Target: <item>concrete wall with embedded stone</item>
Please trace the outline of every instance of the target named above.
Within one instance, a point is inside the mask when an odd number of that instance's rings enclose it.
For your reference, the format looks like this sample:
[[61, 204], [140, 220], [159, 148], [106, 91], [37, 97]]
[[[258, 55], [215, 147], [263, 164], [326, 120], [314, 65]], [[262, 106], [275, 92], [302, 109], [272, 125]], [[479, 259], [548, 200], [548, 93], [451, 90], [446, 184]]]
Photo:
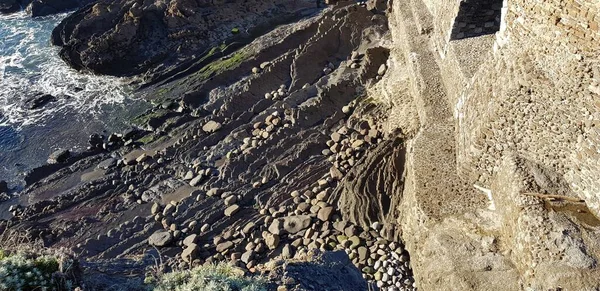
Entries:
[[[597, 16], [600, 3], [591, 1], [539, 0], [405, 0], [393, 1], [389, 21], [391, 44], [387, 72], [370, 93], [391, 107], [388, 128], [398, 127], [406, 136], [406, 158], [403, 190], [400, 197], [397, 221], [411, 259], [417, 285], [423, 290], [585, 290], [598, 290], [600, 286], [600, 234], [597, 230], [600, 222], [593, 214], [600, 213], [600, 145], [600, 67]], [[540, 193], [581, 197], [586, 203], [569, 199], [552, 200]]]
[[[458, 166], [461, 173], [484, 186], [497, 171], [499, 162], [506, 154], [513, 154], [552, 170], [567, 182], [569, 187], [556, 194], [576, 195], [583, 199], [596, 214], [600, 214], [600, 112], [600, 57], [599, 2], [587, 0], [554, 0], [550, 1], [508, 0], [503, 10], [503, 24], [487, 56], [471, 79], [467, 80], [462, 92], [456, 92], [449, 99], [454, 101], [457, 124]], [[544, 180], [535, 182], [543, 189]], [[445, 80], [449, 87], [453, 86], [450, 78]]]

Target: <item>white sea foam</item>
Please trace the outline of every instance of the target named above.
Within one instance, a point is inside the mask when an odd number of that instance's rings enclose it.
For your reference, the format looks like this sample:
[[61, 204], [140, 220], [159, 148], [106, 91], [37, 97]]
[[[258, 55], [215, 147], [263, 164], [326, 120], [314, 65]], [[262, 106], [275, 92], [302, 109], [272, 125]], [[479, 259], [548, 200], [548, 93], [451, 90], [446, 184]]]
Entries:
[[[43, 123], [57, 114], [85, 113], [84, 115], [100, 113], [103, 107], [109, 104], [115, 104], [122, 103], [128, 94], [128, 90], [122, 79], [110, 77], [83, 74], [68, 67], [58, 56], [58, 49], [50, 44], [50, 37], [52, 30], [67, 14], [32, 19], [23, 12], [7, 16], [0, 16], [0, 126], [7, 125], [18, 128], [23, 126]], [[57, 101], [39, 110], [28, 110], [23, 105], [24, 101], [38, 93], [49, 94], [57, 97]]]

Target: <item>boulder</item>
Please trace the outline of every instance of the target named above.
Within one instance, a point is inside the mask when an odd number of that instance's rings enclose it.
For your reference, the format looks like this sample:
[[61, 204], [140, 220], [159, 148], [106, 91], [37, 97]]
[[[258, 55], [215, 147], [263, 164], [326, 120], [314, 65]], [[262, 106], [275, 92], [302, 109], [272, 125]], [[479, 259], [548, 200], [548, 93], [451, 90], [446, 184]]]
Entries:
[[262, 234], [262, 236], [265, 241], [265, 243], [270, 250], [272, 250], [276, 249], [279, 245], [280, 239], [279, 235], [273, 234], [267, 231], [263, 231]]
[[150, 245], [158, 247], [163, 247], [169, 245], [173, 240], [173, 235], [168, 231], [161, 230], [154, 233], [149, 237], [148, 241]]
[[27, 108], [31, 110], [38, 109], [48, 104], [48, 103], [56, 101], [56, 97], [52, 95], [48, 94], [39, 94], [25, 101], [25, 104]]
[[[216, 1], [191, 1], [187, 0], [153, 1], [113, 0], [113, 1], [101, 2], [75, 12], [63, 20], [53, 31], [52, 43], [62, 47], [60, 55], [69, 65], [77, 69], [85, 69], [96, 73], [123, 76], [129, 76], [148, 72], [155, 77], [193, 59], [198, 52], [215, 48], [231, 37], [231, 24], [249, 31], [286, 20], [297, 13], [314, 5], [314, 1], [305, 0], [297, 1], [282, 0]], [[190, 102], [195, 102], [201, 99], [193, 94], [187, 94], [184, 99], [196, 99]]]
[[219, 130], [222, 126], [222, 124], [218, 122], [214, 121], [210, 120], [212, 121], [208, 121], [202, 128], [204, 132], [209, 133], [213, 133]]
[[192, 234], [188, 236], [183, 240], [183, 244], [189, 247], [190, 246], [195, 244], [198, 236], [196, 234]]
[[234, 245], [234, 243], [230, 241], [225, 241], [227, 242], [223, 242], [216, 245], [216, 251], [220, 253], [225, 251], [233, 247]]
[[65, 162], [70, 156], [70, 154], [69, 150], [62, 150], [62, 149], [54, 152], [50, 155], [47, 161], [48, 164], [56, 164]]
[[317, 216], [320, 220], [324, 221], [328, 221], [330, 218], [333, 212], [333, 207], [329, 206], [330, 207], [325, 207], [320, 209], [318, 212]]
[[197, 244], [193, 243], [189, 245], [186, 246], [188, 247], [184, 249], [181, 255], [182, 259], [186, 262], [191, 262], [196, 258], [197, 254], [199, 251], [199, 247]]
[[284, 218], [283, 221], [283, 229], [287, 232], [292, 234], [297, 233], [309, 227], [311, 223], [311, 217], [307, 215], [300, 215], [296, 216], [289, 216]]
[[241, 261], [247, 264], [254, 258], [255, 252], [252, 250], [247, 250], [247, 251], [243, 253], [241, 257]]
[[283, 233], [283, 220], [281, 219], [275, 219], [270, 225], [268, 228], [268, 231], [273, 234], [277, 234], [278, 235]]

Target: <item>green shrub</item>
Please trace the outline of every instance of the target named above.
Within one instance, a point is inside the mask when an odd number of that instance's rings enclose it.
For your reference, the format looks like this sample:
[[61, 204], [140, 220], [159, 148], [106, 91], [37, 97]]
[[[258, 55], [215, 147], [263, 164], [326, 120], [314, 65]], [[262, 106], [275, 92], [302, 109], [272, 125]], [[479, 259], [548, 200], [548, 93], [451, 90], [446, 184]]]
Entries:
[[248, 277], [244, 276], [244, 272], [239, 269], [224, 263], [218, 264], [208, 264], [189, 270], [168, 273], [160, 278], [154, 289], [156, 291], [249, 291], [265, 291], [267, 290], [265, 281], [261, 278], [255, 277]]
[[[72, 290], [75, 282], [66, 276], [65, 270], [61, 270], [61, 262], [59, 258], [47, 255], [37, 256], [29, 255], [24, 253], [8, 254], [0, 250], [0, 290], [12, 290], [16, 291], [25, 290]], [[75, 265], [75, 261], [62, 261], [63, 265], [68, 264], [70, 267]]]

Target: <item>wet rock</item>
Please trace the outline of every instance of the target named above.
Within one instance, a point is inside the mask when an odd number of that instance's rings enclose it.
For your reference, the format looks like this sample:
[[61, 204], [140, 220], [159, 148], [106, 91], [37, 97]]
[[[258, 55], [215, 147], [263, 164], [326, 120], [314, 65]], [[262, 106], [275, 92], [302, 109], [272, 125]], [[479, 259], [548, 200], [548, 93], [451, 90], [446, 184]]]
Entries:
[[169, 245], [173, 240], [173, 235], [168, 231], [157, 231], [150, 236], [148, 240], [149, 244], [153, 246], [162, 247]]
[[20, 5], [19, 1], [15, 0], [0, 0], [0, 13], [3, 14], [7, 14], [15, 12], [20, 10]]
[[56, 101], [56, 97], [52, 95], [48, 94], [39, 94], [31, 98], [26, 101], [25, 102], [26, 107], [31, 110], [38, 109], [48, 104], [48, 103]]
[[[77, 7], [81, 4], [76, 0], [34, 0], [26, 7], [26, 12], [33, 17], [44, 16], [55, 14], [69, 10]], [[90, 1], [84, 1], [87, 2], [92, 2]]]
[[9, 191], [8, 185], [6, 181], [0, 180], [0, 193], [8, 193]]
[[62, 150], [62, 149], [54, 152], [50, 155], [47, 161], [48, 164], [56, 164], [66, 162], [67, 160], [70, 156], [70, 151], [68, 150]]

